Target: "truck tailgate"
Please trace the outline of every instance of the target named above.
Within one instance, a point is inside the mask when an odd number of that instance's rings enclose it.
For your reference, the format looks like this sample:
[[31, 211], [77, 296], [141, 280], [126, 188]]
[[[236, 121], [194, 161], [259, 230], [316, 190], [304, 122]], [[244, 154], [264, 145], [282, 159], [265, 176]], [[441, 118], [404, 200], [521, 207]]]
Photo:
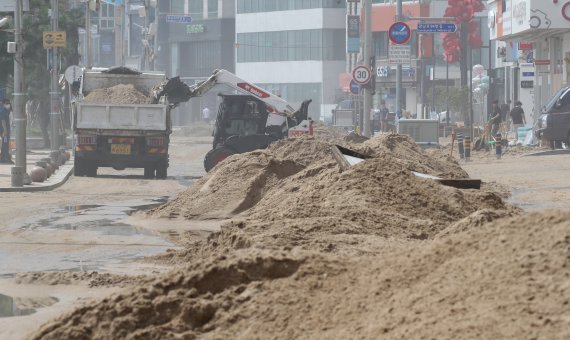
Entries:
[[75, 124], [76, 128], [81, 129], [102, 129], [125, 130], [145, 130], [164, 131], [168, 129], [167, 122], [168, 106], [161, 104], [103, 104], [77, 103], [76, 119]]

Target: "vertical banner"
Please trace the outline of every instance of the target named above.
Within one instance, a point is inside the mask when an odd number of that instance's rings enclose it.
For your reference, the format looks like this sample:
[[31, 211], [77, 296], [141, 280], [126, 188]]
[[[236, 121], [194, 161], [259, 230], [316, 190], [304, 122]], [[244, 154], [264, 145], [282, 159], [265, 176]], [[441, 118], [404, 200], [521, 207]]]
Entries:
[[360, 15], [347, 15], [347, 37], [346, 41], [347, 53], [360, 53]]

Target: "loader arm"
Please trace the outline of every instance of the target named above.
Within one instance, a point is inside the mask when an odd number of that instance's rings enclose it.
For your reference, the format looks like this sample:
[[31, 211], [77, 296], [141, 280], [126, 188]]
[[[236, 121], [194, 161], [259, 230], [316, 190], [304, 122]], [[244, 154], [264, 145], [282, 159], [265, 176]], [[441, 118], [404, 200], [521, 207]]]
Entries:
[[279, 97], [266, 91], [226, 70], [218, 69], [207, 79], [195, 85], [188, 86], [180, 81], [179, 77], [172, 78], [164, 87], [163, 91], [168, 97], [170, 102], [175, 104], [180, 102], [187, 101], [191, 98], [202, 96], [217, 85], [222, 84], [229, 86], [236, 90], [246, 94], [251, 95], [260, 100], [280, 114], [283, 114], [290, 118], [297, 118], [307, 115], [307, 108], [308, 104], [302, 104], [300, 108], [296, 108], [291, 104]]

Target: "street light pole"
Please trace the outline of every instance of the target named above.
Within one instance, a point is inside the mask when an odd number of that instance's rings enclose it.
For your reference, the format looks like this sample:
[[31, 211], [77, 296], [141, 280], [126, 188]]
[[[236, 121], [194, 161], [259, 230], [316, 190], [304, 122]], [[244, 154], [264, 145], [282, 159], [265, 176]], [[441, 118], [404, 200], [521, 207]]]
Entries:
[[[50, 111], [51, 133], [51, 150], [54, 152], [59, 150], [60, 122], [60, 102], [59, 79], [58, 47], [52, 47], [51, 52], [52, 52], [51, 65], [51, 87], [50, 92], [51, 102]], [[58, 31], [59, 4], [59, 0], [51, 0], [51, 21], [52, 31]]]
[[[365, 12], [364, 39], [364, 47], [363, 56], [364, 64], [368, 67], [370, 67], [372, 44], [371, 23], [372, 13], [372, 0], [365, 0], [363, 9]], [[370, 126], [371, 124], [370, 116], [372, 103], [372, 84], [370, 83], [365, 87], [363, 89], [364, 94], [363, 113], [363, 135], [370, 138], [371, 132]], [[370, 82], [374, 81], [374, 77], [371, 77]], [[376, 71], [372, 70], [370, 71], [374, 72]]]
[[[398, 62], [397, 66], [396, 75], [396, 113], [400, 112], [401, 114], [402, 105], [401, 101], [402, 93], [402, 64]], [[401, 21], [402, 19], [402, 0], [397, 0], [396, 15], [396, 21]]]
[[26, 145], [26, 117], [24, 111], [24, 99], [25, 95], [24, 90], [23, 50], [24, 46], [22, 32], [22, 1], [16, 0], [14, 19], [16, 51], [14, 61], [14, 78], [13, 105], [16, 140], [16, 161], [11, 173], [11, 184], [15, 187], [20, 187], [24, 184], [30, 184], [31, 180], [27, 174]]

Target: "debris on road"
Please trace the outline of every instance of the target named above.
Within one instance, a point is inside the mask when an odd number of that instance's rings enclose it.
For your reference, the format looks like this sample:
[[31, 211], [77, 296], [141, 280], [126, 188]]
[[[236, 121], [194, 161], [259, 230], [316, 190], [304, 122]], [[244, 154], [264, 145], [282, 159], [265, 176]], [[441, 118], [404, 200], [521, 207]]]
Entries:
[[[158, 275], [153, 282], [136, 283], [127, 291], [84, 306], [45, 325], [33, 335], [31, 339], [114, 338], [231, 338], [238, 334], [242, 338], [352, 338], [356, 334], [362, 338], [459, 338], [469, 333], [478, 338], [570, 337], [570, 322], [564, 318], [570, 298], [566, 283], [570, 274], [567, 255], [570, 244], [570, 214], [556, 211], [528, 214], [504, 202], [500, 195], [484, 187], [480, 190], [453, 188], [416, 176], [413, 172], [440, 178], [465, 179], [469, 177], [454, 159], [440, 152], [424, 152], [409, 136], [383, 135], [358, 144], [349, 144], [332, 133], [279, 141], [266, 149], [229, 157], [172, 201], [150, 211], [149, 216], [188, 219], [232, 218], [206, 239], [186, 243], [186, 249], [170, 251], [158, 259], [178, 265], [172, 272]], [[331, 150], [336, 144], [372, 158], [340, 171]]]

